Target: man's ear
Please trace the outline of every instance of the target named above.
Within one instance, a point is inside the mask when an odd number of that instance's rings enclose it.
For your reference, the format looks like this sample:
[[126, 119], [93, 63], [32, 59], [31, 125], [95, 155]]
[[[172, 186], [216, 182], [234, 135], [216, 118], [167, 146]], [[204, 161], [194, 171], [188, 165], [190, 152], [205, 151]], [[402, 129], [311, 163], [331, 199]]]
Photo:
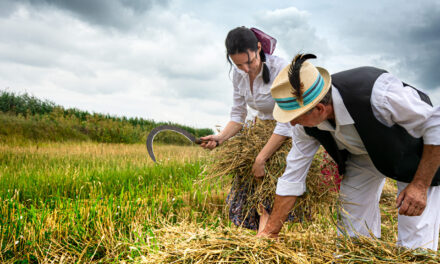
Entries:
[[325, 105], [321, 103], [318, 103], [315, 107], [319, 112], [320, 114], [324, 113], [325, 109]]

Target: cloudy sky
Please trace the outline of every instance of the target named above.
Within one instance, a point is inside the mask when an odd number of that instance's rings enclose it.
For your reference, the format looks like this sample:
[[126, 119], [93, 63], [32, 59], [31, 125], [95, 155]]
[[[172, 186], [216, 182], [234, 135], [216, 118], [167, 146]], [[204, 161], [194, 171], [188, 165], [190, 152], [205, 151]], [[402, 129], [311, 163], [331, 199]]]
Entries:
[[440, 0], [403, 1], [299, 0], [268, 1], [264, 0], [240, 1], [184, 0], [0, 0], [0, 89], [20, 93], [25, 92], [63, 106], [119, 116], [140, 117], [157, 121], [171, 121], [200, 128], [207, 127], [224, 126], [229, 119], [229, 113], [232, 102], [232, 88], [225, 56], [224, 40], [229, 29], [239, 26], [257, 27], [278, 38], [276, 54], [289, 60], [298, 52], [315, 53], [319, 58], [313, 63], [327, 68], [332, 73], [354, 67], [369, 65], [384, 68], [408, 83], [427, 91], [436, 105], [440, 105]]

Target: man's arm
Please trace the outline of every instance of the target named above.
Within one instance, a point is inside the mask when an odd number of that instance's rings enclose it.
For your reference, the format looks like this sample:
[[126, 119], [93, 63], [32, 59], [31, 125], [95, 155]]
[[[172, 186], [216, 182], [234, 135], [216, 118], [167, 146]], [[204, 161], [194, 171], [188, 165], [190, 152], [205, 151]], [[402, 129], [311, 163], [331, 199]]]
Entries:
[[292, 147], [286, 159], [286, 168], [283, 174], [278, 180], [273, 210], [263, 231], [257, 235], [261, 237], [276, 237], [281, 229], [290, 211], [295, 203], [297, 197], [303, 194], [306, 190], [306, 178], [314, 156], [320, 145], [318, 141], [305, 133], [303, 126], [296, 126], [292, 128]]
[[423, 137], [424, 147], [421, 161], [412, 181], [400, 194], [396, 201], [396, 205], [400, 207], [399, 213], [403, 215], [413, 216], [422, 214], [426, 206], [426, 199], [427, 191], [431, 183], [433, 176], [438, 169], [440, 156], [438, 147], [440, 146], [440, 107], [436, 106], [434, 107], [421, 100], [419, 94], [412, 88], [403, 85], [401, 81], [390, 73], [383, 73], [375, 82], [371, 99], [374, 114], [379, 121], [388, 127], [397, 124], [404, 128], [412, 136], [416, 138]]
[[273, 209], [271, 214], [265, 227], [262, 232], [258, 233], [256, 237], [265, 237], [276, 238], [282, 227], [284, 222], [286, 219], [290, 211], [293, 207], [298, 196], [282, 196], [276, 195], [275, 197]]
[[426, 206], [427, 198], [427, 191], [431, 184], [432, 180], [440, 165], [440, 146], [436, 145], [424, 145], [422, 157], [415, 175], [411, 182], [399, 195], [396, 201], [396, 206], [399, 207], [399, 214], [410, 216], [418, 216], [422, 214]]

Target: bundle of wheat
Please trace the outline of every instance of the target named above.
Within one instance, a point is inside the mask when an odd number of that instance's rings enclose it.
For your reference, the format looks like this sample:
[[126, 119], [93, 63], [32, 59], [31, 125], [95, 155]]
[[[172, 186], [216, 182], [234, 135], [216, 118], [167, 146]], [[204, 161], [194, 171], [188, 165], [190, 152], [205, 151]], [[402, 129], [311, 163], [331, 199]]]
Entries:
[[[272, 134], [276, 122], [271, 120], [265, 121], [258, 120], [256, 123], [245, 126], [239, 134], [227, 141], [220, 147], [216, 149], [212, 152], [211, 158], [205, 169], [205, 180], [209, 182], [227, 180], [232, 182], [232, 189], [236, 190], [244, 186], [246, 187], [242, 189], [248, 190], [246, 205], [244, 207], [244, 215], [251, 210], [257, 208], [259, 204], [266, 204], [272, 205], [275, 194], [276, 184], [278, 179], [282, 174], [286, 166], [286, 157], [291, 147], [292, 142], [289, 138], [272, 157], [266, 162], [265, 169], [266, 175], [261, 181], [256, 179], [251, 172], [255, 158], [264, 146]], [[316, 215], [332, 209], [337, 205], [337, 196], [338, 182], [340, 181], [336, 166], [324, 151], [320, 150], [315, 156], [308, 174], [307, 181], [307, 190], [306, 194], [299, 198], [293, 210], [296, 220], [312, 219]]]
[[140, 252], [148, 252], [139, 258], [139, 262], [146, 263], [439, 263], [440, 258], [434, 251], [421, 249], [412, 250], [396, 246], [394, 242], [390, 242], [364, 237], [357, 238], [343, 237], [338, 237], [335, 230], [321, 221], [317, 221], [314, 225], [297, 225], [292, 232], [284, 232], [279, 240], [260, 239], [254, 236], [255, 232], [242, 229], [238, 232], [236, 228], [224, 227], [208, 228], [192, 223], [182, 223], [178, 226], [167, 226], [155, 231], [154, 236], [158, 239], [152, 239], [150, 245], [145, 245], [145, 248], [140, 248]]

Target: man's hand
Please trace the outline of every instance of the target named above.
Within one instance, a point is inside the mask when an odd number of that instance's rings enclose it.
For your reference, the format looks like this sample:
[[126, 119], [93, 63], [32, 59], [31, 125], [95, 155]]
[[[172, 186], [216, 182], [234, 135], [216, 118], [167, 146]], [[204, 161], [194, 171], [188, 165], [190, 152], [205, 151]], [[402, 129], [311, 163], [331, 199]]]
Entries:
[[260, 179], [265, 176], [265, 162], [261, 160], [257, 157], [253, 165], [252, 170], [252, 174], [258, 179]]
[[399, 214], [409, 216], [420, 216], [423, 212], [426, 206], [427, 202], [427, 195], [428, 187], [420, 184], [409, 183], [405, 189], [401, 191], [401, 192], [397, 198], [396, 203], [396, 207], [399, 208]]
[[433, 178], [440, 165], [440, 146], [436, 145], [424, 145], [423, 150], [422, 157], [415, 175], [412, 181], [399, 195], [396, 201], [396, 206], [399, 207], [399, 214], [410, 216], [418, 216], [422, 214], [427, 204], [427, 193]]

